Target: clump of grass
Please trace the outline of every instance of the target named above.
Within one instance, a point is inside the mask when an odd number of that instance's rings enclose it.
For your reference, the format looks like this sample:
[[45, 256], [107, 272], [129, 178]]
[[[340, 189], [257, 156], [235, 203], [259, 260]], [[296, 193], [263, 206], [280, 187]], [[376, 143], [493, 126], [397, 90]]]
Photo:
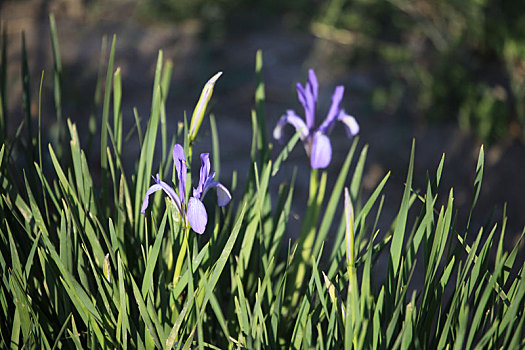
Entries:
[[[62, 123], [64, 144], [43, 146], [40, 125], [36, 132], [23, 123], [14, 137], [7, 136], [7, 111], [1, 110], [3, 143], [0, 149], [0, 289], [0, 344], [2, 348], [39, 347], [47, 349], [60, 348], [320, 348], [512, 348], [524, 347], [525, 265], [516, 259], [519, 244], [508, 253], [503, 248], [506, 221], [488, 228], [457, 227], [452, 188], [443, 207], [437, 204], [444, 157], [423, 191], [413, 189], [414, 143], [412, 147], [403, 197], [389, 231], [380, 233], [376, 225], [382, 214], [385, 185], [391, 173], [387, 173], [369, 197], [361, 201], [361, 181], [369, 147], [354, 139], [332, 189], [326, 187], [327, 171], [321, 171], [314, 198], [306, 210], [316, 214], [302, 229], [288, 223], [294, 195], [295, 176], [280, 185], [277, 197], [268, 191], [299, 139], [299, 131], [273, 159], [265, 128], [262, 53], [256, 53], [256, 106], [252, 115], [253, 133], [249, 172], [244, 189], [237, 189], [237, 173], [232, 174], [232, 202], [223, 209], [209, 204], [207, 230], [200, 236], [185, 228], [173, 203], [159, 195], [151, 198], [147, 215], [139, 213], [152, 173], [169, 179], [172, 145], [180, 142], [190, 156], [196, 133], [185, 119], [178, 135], [167, 135], [165, 104], [173, 65], [159, 52], [153, 86], [151, 112], [143, 135], [139, 118], [134, 129], [142, 150], [130, 174], [122, 162], [126, 141], [122, 123], [120, 70], [114, 67], [114, 37], [107, 70], [102, 107], [100, 166], [89, 163], [74, 122]], [[296, 243], [285, 240], [285, 233], [314, 232], [308, 255], [301, 254]], [[477, 163], [472, 209], [478, 200], [484, 165], [483, 147]], [[55, 101], [59, 112], [61, 84], [59, 61], [54, 66]], [[213, 154], [220, 155], [217, 123], [210, 114]], [[414, 287], [411, 282], [415, 269], [423, 271], [424, 284]], [[24, 68], [24, 94], [29, 98], [29, 72]], [[59, 60], [58, 42], [53, 29], [54, 59]], [[337, 209], [343, 207], [345, 186], [347, 209], [340, 218]], [[206, 116], [206, 106], [194, 113], [198, 119]], [[381, 253], [388, 259], [388, 266], [378, 266]], [[101, 172], [101, 184], [96, 186], [92, 174]], [[161, 150], [155, 147], [160, 127]], [[375, 277], [377, 271], [385, 271], [385, 279]], [[333, 243], [325, 240], [330, 232], [334, 233]], [[7, 91], [2, 88], [0, 97], [5, 101]], [[5, 71], [6, 59], [1, 60], [1, 71]], [[0, 86], [6, 86], [4, 74]]]

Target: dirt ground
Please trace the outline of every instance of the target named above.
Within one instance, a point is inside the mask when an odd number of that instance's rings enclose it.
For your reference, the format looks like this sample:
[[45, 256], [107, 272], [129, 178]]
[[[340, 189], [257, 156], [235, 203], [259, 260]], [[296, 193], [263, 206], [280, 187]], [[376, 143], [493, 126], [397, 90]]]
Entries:
[[[345, 85], [344, 108], [357, 117], [361, 126], [360, 145], [369, 144], [363, 196], [365, 200], [389, 169], [393, 172], [385, 193], [385, 224], [390, 222], [400, 203], [412, 139], [416, 139], [415, 185], [424, 190], [427, 170], [433, 175], [444, 152], [445, 164], [441, 187], [443, 200], [448, 194], [450, 186], [454, 188], [455, 206], [459, 210], [458, 227], [463, 227], [472, 197], [474, 173], [480, 144], [472, 135], [460, 131], [454, 123], [428, 125], [371, 111], [363, 98], [377, 83], [373, 67], [353, 68], [339, 64], [331, 64], [333, 56], [351, 50], [351, 44], [332, 41], [315, 35], [307, 27], [303, 30], [292, 29], [274, 18], [261, 30], [241, 30], [218, 41], [208, 42], [201, 38], [202, 25], [197, 21], [187, 21], [175, 24], [159, 23], [137, 19], [135, 6], [128, 1], [115, 1], [110, 7], [91, 8], [88, 12], [81, 1], [56, 0], [52, 1], [19, 0], [0, 2], [1, 17], [8, 25], [8, 73], [10, 125], [14, 130], [21, 117], [20, 59], [21, 55], [21, 32], [25, 31], [32, 81], [32, 108], [36, 119], [38, 83], [41, 71], [45, 71], [43, 106], [43, 117], [47, 128], [51, 128], [55, 118], [52, 94], [52, 55], [49, 32], [48, 12], [53, 11], [56, 17], [64, 75], [63, 80], [64, 115], [77, 123], [85, 131], [94, 93], [102, 38], [116, 33], [116, 64], [122, 71], [125, 128], [130, 128], [134, 121], [132, 108], [136, 107], [144, 121], [149, 113], [154, 69], [158, 51], [162, 49], [165, 58], [173, 61], [174, 69], [167, 107], [168, 127], [174, 132], [185, 111], [191, 112], [205, 81], [217, 71], [224, 71], [215, 88], [212, 110], [216, 117], [221, 143], [222, 182], [229, 183], [233, 170], [238, 170], [240, 179], [247, 171], [251, 136], [251, 110], [254, 104], [254, 65], [256, 49], [263, 49], [267, 104], [266, 108], [268, 135], [278, 119], [288, 107], [302, 112], [295, 93], [295, 81], [305, 82], [308, 67], [316, 68], [320, 82], [320, 101], [318, 119], [328, 110], [331, 93], [336, 84]], [[525, 146], [519, 142], [509, 139], [487, 148], [485, 173], [479, 204], [473, 215], [473, 234], [488, 220], [501, 224], [502, 207], [507, 203], [509, 249], [525, 225]], [[305, 202], [308, 186], [308, 166], [302, 147], [297, 147], [280, 175], [280, 181], [289, 177], [295, 165], [299, 168], [295, 200], [297, 215], [290, 220], [300, 220], [300, 204]], [[334, 157], [328, 169], [333, 179], [351, 144], [341, 130], [333, 130]], [[137, 157], [139, 147], [135, 141], [126, 147], [126, 160], [131, 161]], [[197, 151], [210, 150], [209, 137], [205, 136]]]

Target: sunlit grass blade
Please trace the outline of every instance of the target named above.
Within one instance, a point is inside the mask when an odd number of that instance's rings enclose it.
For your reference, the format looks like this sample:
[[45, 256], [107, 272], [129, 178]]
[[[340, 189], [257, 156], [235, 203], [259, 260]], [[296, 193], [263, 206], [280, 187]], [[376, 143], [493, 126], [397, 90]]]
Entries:
[[117, 252], [117, 260], [118, 282], [119, 299], [120, 299], [118, 319], [117, 320], [117, 327], [121, 324], [121, 328], [117, 328], [117, 340], [123, 349], [127, 349], [127, 342], [128, 332], [130, 327], [128, 317], [129, 317], [129, 313], [127, 309], [128, 300], [126, 291], [124, 283], [124, 273], [122, 261], [120, 256], [120, 252]]
[[[352, 200], [357, 201], [358, 192], [360, 188], [364, 170], [364, 166], [366, 161], [368, 150], [368, 145], [365, 145], [362, 150], [357, 164], [355, 168], [354, 173], [350, 186], [350, 193]], [[358, 143], [358, 137], [354, 142]]]
[[122, 93], [121, 70], [118, 66], [113, 75], [113, 130], [115, 149], [115, 154], [120, 155], [122, 151]]
[[474, 198], [473, 198], [465, 231], [465, 236], [470, 226], [470, 222], [473, 211], [478, 199], [480, 194], [483, 176], [484, 166], [484, 149], [482, 144], [479, 152], [478, 159], [476, 167], [476, 173], [474, 183]]
[[[290, 214], [296, 176], [296, 169], [294, 169], [294, 172], [290, 181], [288, 193], [285, 200], [283, 196], [281, 200], [277, 202], [277, 206], [275, 212], [278, 216], [276, 214], [275, 223], [275, 229], [269, 249], [268, 257], [274, 257], [277, 253], [280, 246], [281, 246], [283, 237], [285, 233], [286, 227]], [[284, 186], [282, 194], [284, 197]]]
[[167, 134], [166, 111], [165, 103], [167, 99], [173, 68], [173, 63], [171, 60], [167, 60], [163, 68], [162, 73], [160, 84], [161, 90], [161, 96], [160, 119], [161, 129], [162, 157], [165, 159], [169, 159], [168, 154], [170, 150], [167, 149], [168, 138]]
[[140, 316], [146, 327], [146, 329], [154, 344], [157, 348], [161, 348], [161, 344], [158, 335], [154, 326], [150, 318], [146, 305], [139, 289], [132, 276], [129, 276], [132, 286], [133, 290], [133, 294], [139, 310]]
[[80, 334], [76, 326], [74, 316], [71, 317], [72, 330], [67, 329], [70, 338], [71, 338], [74, 344], [76, 349], [80, 350], [84, 348], [83, 347], [80, 341]]
[[164, 234], [169, 210], [166, 210], [161, 223], [158, 230], [156, 234], [155, 241], [149, 255], [148, 256], [148, 260], [146, 264], [146, 268], [143, 279], [142, 284], [141, 292], [143, 297], [146, 299], [148, 291], [150, 291], [153, 283], [153, 272], [157, 263], [157, 260], [159, 256], [160, 249]]
[[220, 149], [218, 133], [217, 127], [214, 114], [209, 114], [212, 143], [213, 160], [212, 158], [213, 168], [215, 172], [215, 179], [218, 180], [220, 179]]
[[393, 283], [397, 276], [402, 252], [408, 213], [410, 205], [410, 198], [412, 186], [412, 181], [414, 165], [415, 141], [412, 142], [412, 147], [406, 182], [403, 196], [399, 212], [397, 216], [390, 249], [389, 274], [390, 285], [389, 292], [393, 294], [394, 287]]
[[293, 149], [299, 140], [300, 138], [301, 133], [299, 130], [288, 142], [283, 148], [279, 155], [278, 156], [275, 160], [273, 167], [272, 174], [272, 176], [275, 176], [279, 170], [281, 165], [288, 157], [290, 153]]
[[[145, 191], [148, 186], [150, 177], [152, 173], [153, 158], [156, 139], [160, 116], [161, 94], [161, 89], [160, 85], [162, 68], [162, 51], [159, 51], [156, 68], [153, 91], [151, 114], [141, 150], [138, 166], [135, 188], [135, 193], [134, 218], [139, 218], [139, 213]], [[138, 237], [142, 237], [143, 220], [137, 220], [136, 225]]]
[[188, 311], [193, 304], [193, 300], [197, 293], [190, 294], [185, 303], [176, 320], [174, 325], [169, 334], [166, 340], [165, 347], [170, 350], [178, 339], [180, 329]]
[[266, 138], [265, 113], [265, 88], [263, 80], [262, 72], [263, 64], [263, 55], [261, 50], [258, 50], [256, 54], [256, 81], [255, 98], [255, 102], [258, 130], [257, 136], [257, 140], [258, 148], [260, 155], [260, 162], [263, 163], [267, 161], [267, 157], [268, 150], [266, 147], [267, 143]]

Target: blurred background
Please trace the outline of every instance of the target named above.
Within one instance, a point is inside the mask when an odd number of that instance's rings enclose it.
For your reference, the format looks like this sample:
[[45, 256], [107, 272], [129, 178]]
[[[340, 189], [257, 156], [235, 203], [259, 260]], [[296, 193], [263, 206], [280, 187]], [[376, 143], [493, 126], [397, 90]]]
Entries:
[[[225, 72], [216, 85], [211, 110], [216, 116], [221, 144], [222, 180], [228, 183], [235, 168], [241, 176], [247, 172], [251, 137], [251, 110], [254, 105], [256, 49], [263, 50], [268, 135], [279, 118], [289, 107], [303, 114], [295, 93], [295, 82], [306, 82], [308, 68], [315, 68], [320, 84], [320, 100], [317, 113], [318, 124], [325, 117], [335, 85], [345, 85], [344, 109], [361, 123], [360, 148], [366, 143], [370, 145], [363, 198], [374, 188], [388, 170], [393, 172], [386, 191], [385, 214], [392, 219], [402, 195], [412, 138], [416, 139], [415, 186], [425, 189], [427, 169], [433, 178], [442, 154], [446, 154], [441, 190], [446, 196], [449, 187], [455, 187], [455, 206], [466, 216], [471, 202], [476, 161], [481, 143], [485, 145], [486, 167], [479, 205], [474, 213], [474, 227], [501, 219], [506, 201], [511, 237], [508, 247], [522, 230], [525, 220], [525, 2], [510, 0], [293, 0], [289, 1], [269, 0], [143, 0], [5, 0], [0, 3], [1, 17], [8, 38], [7, 73], [8, 108], [13, 132], [23, 118], [21, 84], [22, 31], [25, 35], [31, 78], [31, 107], [33, 118], [37, 116], [39, 79], [44, 69], [42, 116], [51, 142], [56, 118], [53, 100], [53, 61], [49, 25], [49, 13], [55, 14], [62, 61], [62, 115], [78, 123], [85, 147], [96, 147], [97, 142], [87, 139], [90, 115], [100, 116], [100, 105], [94, 104], [97, 76], [105, 76], [108, 48], [113, 33], [117, 37], [115, 63], [122, 72], [124, 126], [127, 131], [134, 125], [133, 108], [136, 107], [145, 129], [151, 101], [154, 68], [159, 48], [175, 65], [167, 104], [168, 127], [175, 132], [185, 112], [191, 113], [206, 80], [218, 71]], [[280, 175], [284, 180], [291, 175], [293, 166], [299, 167], [296, 196], [302, 204], [307, 197], [308, 165], [303, 148], [297, 146], [286, 169]], [[332, 138], [334, 157], [328, 170], [336, 174], [352, 142], [336, 126]], [[211, 150], [208, 128], [205, 122], [198, 151]], [[132, 161], [138, 156], [138, 142], [132, 137], [125, 156]]]

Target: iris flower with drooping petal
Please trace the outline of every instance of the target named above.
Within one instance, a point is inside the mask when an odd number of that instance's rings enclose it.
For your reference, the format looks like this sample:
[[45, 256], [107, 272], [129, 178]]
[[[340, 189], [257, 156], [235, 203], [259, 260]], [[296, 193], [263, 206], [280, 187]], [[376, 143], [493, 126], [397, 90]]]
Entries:
[[358, 134], [359, 130], [359, 125], [353, 116], [346, 114], [344, 110], [339, 106], [344, 94], [344, 86], [337, 86], [332, 96], [332, 102], [328, 113], [322, 124], [315, 130], [315, 112], [318, 96], [318, 82], [314, 71], [310, 68], [308, 81], [304, 87], [299, 83], [297, 83], [297, 91], [299, 100], [303, 106], [305, 111], [305, 120], [301, 119], [293, 110], [287, 110], [286, 114], [281, 117], [273, 131], [273, 135], [275, 139], [280, 141], [282, 138], [282, 129], [287, 124], [291, 124], [296, 130], [301, 132], [300, 137], [304, 144], [312, 169], [325, 168], [330, 164], [332, 153], [331, 142], [327, 135], [332, 129], [336, 121], [341, 121], [344, 125], [348, 137], [352, 137]]
[[231, 201], [231, 195], [226, 187], [214, 179], [215, 172], [210, 172], [210, 166], [209, 153], [202, 153], [200, 157], [201, 159], [201, 165], [199, 182], [197, 188], [193, 188], [193, 196], [186, 200], [186, 186], [187, 168], [186, 159], [183, 147], [177, 143], [173, 150], [173, 156], [178, 182], [178, 196], [173, 188], [166, 183], [159, 179], [159, 175], [153, 178], [156, 183], [149, 188], [146, 193], [141, 210], [143, 215], [149, 204], [149, 196], [159, 190], [163, 190], [174, 204], [178, 211], [184, 224], [189, 224], [194, 231], [200, 234], [204, 233], [207, 222], [207, 213], [202, 200], [209, 189], [217, 187], [218, 206], [226, 206]]

